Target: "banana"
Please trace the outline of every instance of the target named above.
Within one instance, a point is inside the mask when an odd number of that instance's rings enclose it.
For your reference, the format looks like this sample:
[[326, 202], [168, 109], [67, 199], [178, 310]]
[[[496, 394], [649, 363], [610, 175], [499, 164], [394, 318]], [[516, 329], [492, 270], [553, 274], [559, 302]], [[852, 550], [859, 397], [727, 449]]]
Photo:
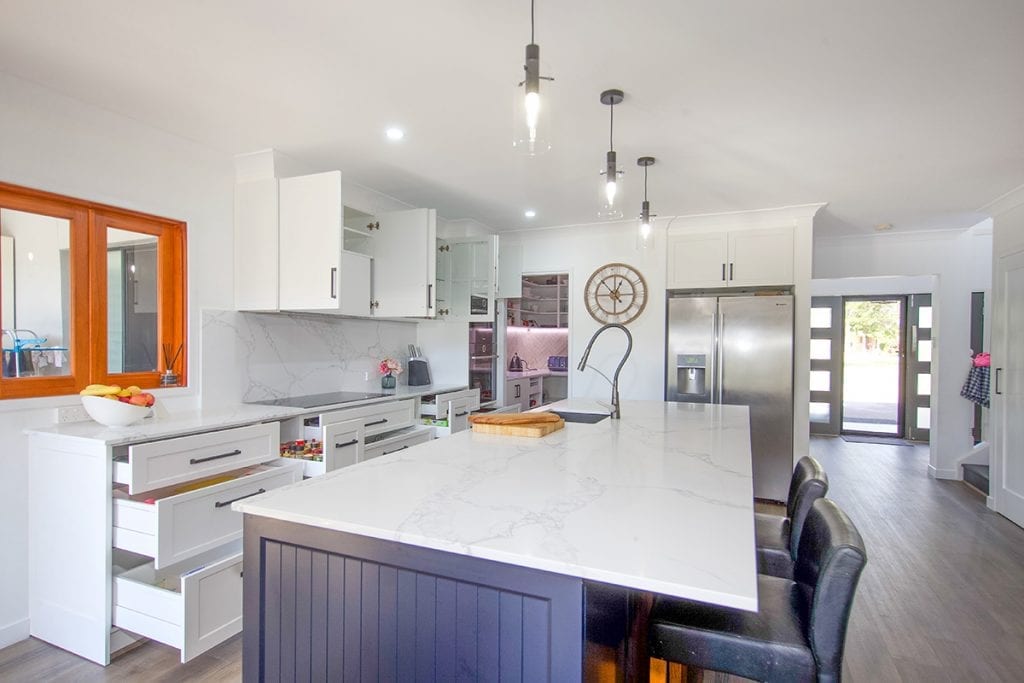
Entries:
[[102, 396], [115, 395], [121, 391], [121, 387], [117, 385], [90, 384], [80, 392], [81, 395], [92, 396]]

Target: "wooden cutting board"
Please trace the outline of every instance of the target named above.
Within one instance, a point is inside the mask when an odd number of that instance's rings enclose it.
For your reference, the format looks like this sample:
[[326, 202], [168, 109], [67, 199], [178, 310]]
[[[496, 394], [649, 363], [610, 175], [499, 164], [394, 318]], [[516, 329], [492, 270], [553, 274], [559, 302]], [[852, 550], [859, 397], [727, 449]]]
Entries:
[[560, 419], [556, 422], [536, 423], [529, 423], [517, 425], [498, 425], [475, 423], [472, 426], [473, 431], [480, 433], [504, 435], [532, 437], [542, 437], [564, 427], [564, 420]]

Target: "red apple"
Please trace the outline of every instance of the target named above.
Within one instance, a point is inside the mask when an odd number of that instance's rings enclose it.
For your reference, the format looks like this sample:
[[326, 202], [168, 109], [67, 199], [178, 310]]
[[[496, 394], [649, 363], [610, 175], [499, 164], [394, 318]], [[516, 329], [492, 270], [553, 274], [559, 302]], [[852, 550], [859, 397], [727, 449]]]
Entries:
[[149, 405], [146, 398], [147, 394], [138, 394], [126, 399], [130, 404], [145, 407]]
[[155, 396], [150, 393], [144, 392], [138, 395], [144, 397], [145, 397], [146, 401], [145, 406], [150, 407], [155, 404]]

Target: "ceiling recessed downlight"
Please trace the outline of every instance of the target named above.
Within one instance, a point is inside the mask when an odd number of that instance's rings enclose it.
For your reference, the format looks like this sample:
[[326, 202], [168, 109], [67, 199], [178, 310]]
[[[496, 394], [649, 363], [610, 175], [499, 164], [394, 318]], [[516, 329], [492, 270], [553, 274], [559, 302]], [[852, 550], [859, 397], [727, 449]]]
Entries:
[[875, 231], [890, 231], [894, 226], [890, 223], [879, 223], [874, 226]]
[[395, 127], [391, 127], [386, 130], [386, 135], [389, 140], [396, 141], [402, 140], [404, 137], [404, 132], [402, 129]]
[[534, 218], [536, 215], [536, 211], [531, 209], [529, 209], [524, 211], [524, 216], [527, 218]]

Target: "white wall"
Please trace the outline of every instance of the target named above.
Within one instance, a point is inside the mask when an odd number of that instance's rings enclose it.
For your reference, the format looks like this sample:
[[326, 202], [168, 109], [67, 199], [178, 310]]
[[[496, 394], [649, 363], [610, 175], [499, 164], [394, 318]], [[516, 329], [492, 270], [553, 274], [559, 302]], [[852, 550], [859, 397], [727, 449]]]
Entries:
[[61, 346], [63, 342], [63, 312], [61, 290], [61, 249], [67, 249], [69, 244], [70, 221], [63, 219], [0, 208], [0, 226], [4, 234], [13, 237], [15, 283], [14, 326], [20, 329], [29, 329], [47, 340], [47, 346]]
[[[231, 157], [69, 98], [0, 72], [0, 180], [182, 220], [188, 223], [189, 297], [189, 330], [198, 330], [201, 309], [232, 307], [232, 209], [233, 166]], [[0, 545], [4, 554], [0, 566], [0, 647], [28, 636], [27, 507], [27, 443], [22, 429], [54, 422], [54, 406], [76, 404], [77, 397], [0, 401]], [[169, 408], [185, 407], [195, 404], [200, 386], [198, 334], [189, 334], [190, 388], [156, 392]]]
[[835, 239], [818, 239], [814, 245], [814, 279], [858, 278], [888, 276], [925, 276], [933, 280], [852, 280], [846, 284], [815, 284], [814, 293], [871, 294], [880, 292], [879, 285], [920, 287], [934, 281], [931, 290], [889, 291], [885, 294], [931, 293], [933, 297], [933, 338], [930, 475], [941, 478], [960, 479], [958, 461], [969, 454], [973, 446], [970, 431], [973, 418], [973, 404], [958, 395], [970, 366], [970, 311], [972, 291], [989, 291], [991, 287], [992, 228], [990, 219], [963, 231], [885, 233]]

